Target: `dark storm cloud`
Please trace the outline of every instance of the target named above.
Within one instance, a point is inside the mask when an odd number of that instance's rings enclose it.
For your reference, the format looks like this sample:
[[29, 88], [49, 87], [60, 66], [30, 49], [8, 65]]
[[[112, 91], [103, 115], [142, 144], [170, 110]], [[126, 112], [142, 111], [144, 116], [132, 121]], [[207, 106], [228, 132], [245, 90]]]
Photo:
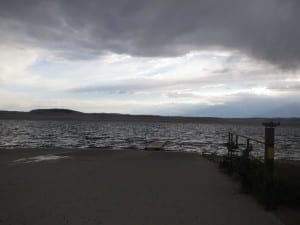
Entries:
[[300, 1], [296, 0], [188, 0], [185, 1], [167, 0], [142, 1], [138, 0], [117, 0], [88, 1], [76, 0], [71, 1], [63, 0], [44, 1], [40, 0], [16, 1], [0, 1], [0, 25], [2, 41], [17, 41], [50, 49], [63, 56], [74, 59], [79, 58], [89, 58], [99, 55], [103, 51], [109, 51], [144, 56], [173, 56], [183, 54], [191, 50], [210, 49], [217, 49], [222, 48], [239, 50], [260, 59], [266, 60], [285, 68], [293, 68], [298, 66], [300, 59], [300, 28], [299, 24], [300, 18]]

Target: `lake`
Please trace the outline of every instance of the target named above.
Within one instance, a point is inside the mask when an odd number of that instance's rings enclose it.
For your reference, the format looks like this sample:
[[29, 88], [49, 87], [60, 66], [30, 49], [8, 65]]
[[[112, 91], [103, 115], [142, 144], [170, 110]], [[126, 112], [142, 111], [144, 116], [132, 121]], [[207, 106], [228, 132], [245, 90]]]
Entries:
[[[166, 150], [180, 151], [190, 151], [202, 153], [206, 153], [227, 154], [226, 144], [229, 130], [237, 133], [255, 138], [259, 140], [263, 140], [264, 134], [264, 127], [260, 126], [217, 124], [187, 123], [141, 122], [81, 121], [26, 121], [0, 120], [0, 149], [27, 148], [96, 148], [129, 149], [144, 149], [147, 144], [156, 139], [167, 139], [168, 143], [165, 147]], [[275, 157], [282, 159], [293, 159], [300, 160], [300, 127], [278, 127], [275, 132], [276, 136]], [[263, 154], [263, 145], [255, 144], [253, 154], [261, 157]]]

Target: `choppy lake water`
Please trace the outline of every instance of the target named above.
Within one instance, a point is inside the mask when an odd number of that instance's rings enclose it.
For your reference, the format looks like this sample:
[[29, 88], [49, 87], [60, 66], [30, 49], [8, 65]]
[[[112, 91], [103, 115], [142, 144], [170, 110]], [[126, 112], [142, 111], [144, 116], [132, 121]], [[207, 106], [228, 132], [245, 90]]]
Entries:
[[[226, 154], [227, 150], [225, 144], [227, 141], [229, 131], [234, 131], [240, 134], [263, 140], [264, 130], [263, 126], [230, 125], [218, 124], [182, 123], [138, 122], [70, 121], [0, 121], [0, 149], [25, 148], [49, 148], [53, 147], [64, 148], [101, 148], [124, 149], [129, 148], [140, 149], [144, 149], [147, 144], [156, 139], [167, 139], [168, 143], [165, 147], [166, 150], [186, 151], [193, 151], [201, 153], [209, 153], [214, 152], [218, 154]], [[280, 127], [276, 129], [276, 158], [292, 159], [296, 159], [300, 160], [300, 127]], [[255, 144], [253, 154], [262, 155], [264, 146]]]

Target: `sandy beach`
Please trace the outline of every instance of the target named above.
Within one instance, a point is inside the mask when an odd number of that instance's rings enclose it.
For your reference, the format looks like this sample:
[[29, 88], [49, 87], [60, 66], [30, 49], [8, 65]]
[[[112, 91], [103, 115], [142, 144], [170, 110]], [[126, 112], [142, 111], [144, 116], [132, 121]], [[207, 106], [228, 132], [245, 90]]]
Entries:
[[[270, 212], [266, 212], [252, 197], [239, 193], [239, 184], [218, 171], [216, 165], [197, 154], [178, 152], [171, 152], [124, 150], [65, 150], [59, 149], [41, 150], [28, 149], [24, 150], [0, 150], [0, 224], [7, 225], [51, 225], [55, 224], [116, 225], [146, 225], [209, 224], [218, 225], [225, 224], [263, 225], [283, 224]], [[54, 154], [60, 157], [49, 159], [34, 156]]]

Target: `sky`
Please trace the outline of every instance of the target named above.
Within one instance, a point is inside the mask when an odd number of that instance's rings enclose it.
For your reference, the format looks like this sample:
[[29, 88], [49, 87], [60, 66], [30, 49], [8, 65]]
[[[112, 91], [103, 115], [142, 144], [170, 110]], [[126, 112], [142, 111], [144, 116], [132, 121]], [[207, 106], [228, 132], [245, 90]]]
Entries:
[[191, 116], [246, 117], [300, 117], [300, 0], [187, 0], [183, 1], [173, 0], [86, 0], [23, 0], [0, 0], [0, 110], [26, 111], [39, 108], [67, 108], [84, 112], [94, 112]]

